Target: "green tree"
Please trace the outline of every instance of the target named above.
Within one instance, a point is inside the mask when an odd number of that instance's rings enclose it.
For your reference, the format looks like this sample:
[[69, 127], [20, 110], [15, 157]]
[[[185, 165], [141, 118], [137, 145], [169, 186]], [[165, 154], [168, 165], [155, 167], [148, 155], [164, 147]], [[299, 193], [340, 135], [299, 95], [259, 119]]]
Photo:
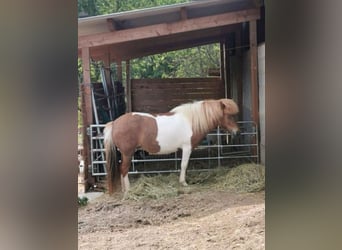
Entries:
[[131, 70], [132, 78], [162, 78], [203, 77], [207, 77], [209, 68], [219, 68], [220, 64], [220, 51], [219, 44], [210, 44], [203, 46], [197, 47], [176, 51], [169, 52], [145, 57], [132, 60], [131, 63]]
[[78, 15], [81, 16], [85, 15], [86, 16], [93, 16], [98, 15], [100, 14], [97, 9], [96, 6], [96, 0], [78, 0]]
[[148, 8], [157, 6], [175, 4], [177, 3], [188, 2], [187, 0], [138, 0], [140, 1], [134, 0], [78, 0], [78, 13], [80, 17], [84, 15], [88, 16], [92, 16], [120, 12], [138, 9]]

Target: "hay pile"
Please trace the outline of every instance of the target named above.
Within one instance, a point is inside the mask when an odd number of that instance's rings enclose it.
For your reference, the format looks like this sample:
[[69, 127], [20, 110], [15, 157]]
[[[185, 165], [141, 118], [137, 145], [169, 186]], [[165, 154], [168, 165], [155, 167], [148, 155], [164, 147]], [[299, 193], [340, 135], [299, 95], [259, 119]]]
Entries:
[[225, 174], [223, 173], [216, 176], [216, 182], [214, 185], [214, 187], [220, 190], [229, 190], [239, 192], [255, 192], [259, 191], [264, 190], [265, 186], [265, 167], [261, 165], [253, 164], [245, 164], [231, 169]]
[[125, 198], [133, 200], [140, 200], [146, 198], [154, 199], [158, 199], [177, 196], [178, 194], [178, 189], [181, 187], [178, 183], [178, 176], [175, 174], [168, 175], [157, 175], [146, 177], [148, 176], [142, 176], [135, 181], [129, 191]]
[[240, 192], [255, 192], [263, 190], [265, 187], [265, 166], [254, 164], [244, 164], [233, 168], [219, 168], [209, 172], [191, 172], [187, 173], [187, 181], [189, 185], [188, 187], [181, 186], [178, 181], [179, 177], [178, 173], [166, 175], [142, 176], [132, 183], [130, 190], [125, 199], [135, 200], [139, 200], [147, 198], [152, 199], [160, 199], [170, 197], [174, 197], [182, 193], [190, 192], [195, 189], [213, 189]]

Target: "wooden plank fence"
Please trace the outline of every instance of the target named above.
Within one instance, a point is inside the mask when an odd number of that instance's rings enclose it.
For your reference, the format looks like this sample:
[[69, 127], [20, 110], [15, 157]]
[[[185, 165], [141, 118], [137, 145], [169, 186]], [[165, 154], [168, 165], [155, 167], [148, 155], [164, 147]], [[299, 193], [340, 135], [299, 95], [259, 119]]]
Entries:
[[161, 113], [166, 112], [181, 104], [194, 101], [206, 99], [214, 99], [225, 98], [224, 90], [225, 90], [223, 81], [219, 78], [214, 77], [212, 78], [183, 78], [161, 79], [131, 79], [132, 93], [132, 111], [139, 112]]

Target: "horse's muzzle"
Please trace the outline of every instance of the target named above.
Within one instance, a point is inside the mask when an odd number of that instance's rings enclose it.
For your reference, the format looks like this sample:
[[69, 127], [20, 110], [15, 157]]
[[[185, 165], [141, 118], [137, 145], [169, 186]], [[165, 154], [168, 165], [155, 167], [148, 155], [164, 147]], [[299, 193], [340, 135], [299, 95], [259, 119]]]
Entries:
[[241, 133], [239, 129], [234, 130], [236, 129], [232, 130], [231, 134], [232, 132], [232, 136], [235, 136], [233, 137], [238, 136], [241, 134]]

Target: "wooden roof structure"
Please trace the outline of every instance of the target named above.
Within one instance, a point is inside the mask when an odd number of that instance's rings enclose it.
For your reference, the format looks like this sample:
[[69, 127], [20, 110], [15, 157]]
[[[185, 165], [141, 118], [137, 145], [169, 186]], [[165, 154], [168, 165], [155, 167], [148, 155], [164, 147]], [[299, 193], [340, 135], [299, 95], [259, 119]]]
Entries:
[[79, 54], [82, 55], [82, 49], [89, 48], [89, 54], [95, 60], [101, 59], [109, 55], [112, 61], [121, 60], [125, 60], [168, 51], [182, 49], [217, 42], [224, 40], [228, 32], [233, 32], [239, 28], [241, 23], [258, 20], [260, 16], [259, 5], [253, 0], [213, 0], [209, 1], [197, 1], [186, 3], [143, 9], [79, 19], [78, 30], [78, 42]]
[[[105, 65], [109, 66], [111, 62], [121, 62], [149, 55], [214, 43], [220, 43], [222, 52], [229, 33], [241, 34], [242, 24], [249, 24], [249, 33], [251, 76], [252, 118], [258, 125], [258, 96], [257, 73], [257, 34], [256, 22], [260, 17], [260, 1], [254, 0], [204, 0], [202, 1], [193, 1], [186, 3], [163, 6], [84, 18], [78, 19], [78, 56], [82, 59], [83, 75], [82, 91], [83, 95], [83, 116], [84, 134], [86, 134], [86, 129], [92, 122], [90, 63], [90, 59], [97, 61], [103, 61]], [[87, 148], [89, 143], [84, 135], [84, 148]], [[85, 165], [89, 165], [89, 156], [85, 156]], [[221, 54], [221, 61], [225, 59], [226, 54]]]

